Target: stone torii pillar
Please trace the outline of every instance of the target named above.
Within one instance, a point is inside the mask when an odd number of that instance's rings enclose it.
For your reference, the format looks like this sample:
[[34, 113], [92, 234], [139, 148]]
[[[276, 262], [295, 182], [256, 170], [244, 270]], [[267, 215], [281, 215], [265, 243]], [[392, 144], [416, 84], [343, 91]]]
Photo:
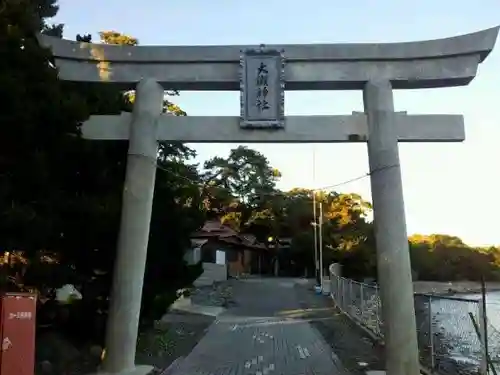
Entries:
[[121, 219], [117, 253], [115, 263], [108, 319], [106, 330], [106, 353], [102, 368], [104, 372], [112, 374], [118, 373], [145, 374], [153, 369], [149, 366], [135, 367], [136, 346], [148, 243], [156, 172], [156, 164], [158, 147], [157, 140], [157, 122], [163, 108], [164, 90], [155, 80], [145, 79], [138, 84], [131, 122], [125, 182], [123, 192]]
[[419, 374], [420, 370], [411, 267], [410, 261], [398, 144], [395, 125], [392, 87], [388, 80], [368, 81], [363, 92], [364, 106], [368, 121], [368, 154], [374, 218], [374, 225], [377, 250], [377, 270], [383, 320], [391, 324], [384, 323], [385, 355], [388, 374]]

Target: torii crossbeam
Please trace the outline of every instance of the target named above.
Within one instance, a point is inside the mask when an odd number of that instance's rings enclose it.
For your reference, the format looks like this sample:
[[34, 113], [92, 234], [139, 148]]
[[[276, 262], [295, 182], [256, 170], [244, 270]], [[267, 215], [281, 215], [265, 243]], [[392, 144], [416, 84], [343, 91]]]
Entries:
[[[367, 116], [360, 112], [355, 112], [351, 115], [315, 116], [290, 116], [285, 119], [286, 127], [281, 130], [244, 129], [240, 127], [240, 118], [225, 116], [189, 116], [183, 117], [163, 114], [159, 117], [156, 137], [157, 141], [175, 141], [197, 143], [343, 143], [368, 142], [368, 125]], [[462, 142], [465, 138], [463, 115], [408, 115], [404, 112], [396, 112], [395, 117], [397, 138], [399, 142]], [[82, 128], [82, 134], [84, 138], [92, 140], [128, 140], [130, 136], [131, 113], [122, 113], [122, 115], [95, 115], [85, 122]]]

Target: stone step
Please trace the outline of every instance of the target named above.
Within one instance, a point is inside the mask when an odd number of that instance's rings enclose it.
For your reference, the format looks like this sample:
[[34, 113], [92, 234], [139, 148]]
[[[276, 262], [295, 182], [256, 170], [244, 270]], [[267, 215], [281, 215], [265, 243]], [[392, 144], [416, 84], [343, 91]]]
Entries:
[[196, 287], [203, 286], [207, 286], [215, 284], [213, 279], [205, 278], [199, 278], [193, 282], [193, 285]]
[[179, 357], [172, 362], [169, 367], [159, 374], [160, 375], [171, 375], [175, 372], [174, 371], [178, 369], [184, 359], [184, 357], [180, 356], [182, 357]]
[[213, 279], [211, 278], [206, 277], [202, 277], [197, 279], [196, 278], [195, 282], [213, 282]]

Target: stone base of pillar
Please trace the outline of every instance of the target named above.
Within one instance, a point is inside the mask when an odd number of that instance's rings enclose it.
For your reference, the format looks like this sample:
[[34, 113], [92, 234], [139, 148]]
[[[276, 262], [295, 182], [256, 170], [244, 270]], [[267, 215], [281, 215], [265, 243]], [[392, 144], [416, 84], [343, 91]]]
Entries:
[[90, 375], [147, 375], [153, 371], [154, 370], [154, 366], [143, 365], [139, 365], [132, 369], [126, 370], [117, 373], [101, 372], [99, 371], [96, 373]]

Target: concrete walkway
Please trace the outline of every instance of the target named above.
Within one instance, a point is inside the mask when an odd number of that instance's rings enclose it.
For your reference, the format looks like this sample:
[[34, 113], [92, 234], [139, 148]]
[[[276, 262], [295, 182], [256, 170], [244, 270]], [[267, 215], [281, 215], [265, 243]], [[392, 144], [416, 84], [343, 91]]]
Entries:
[[175, 375], [321, 375], [348, 375], [347, 371], [316, 329], [300, 316], [302, 310], [294, 286], [300, 280], [288, 279], [249, 279], [237, 281], [233, 285], [233, 294], [238, 306], [230, 309], [218, 317], [205, 336], [193, 350], [170, 374]]

